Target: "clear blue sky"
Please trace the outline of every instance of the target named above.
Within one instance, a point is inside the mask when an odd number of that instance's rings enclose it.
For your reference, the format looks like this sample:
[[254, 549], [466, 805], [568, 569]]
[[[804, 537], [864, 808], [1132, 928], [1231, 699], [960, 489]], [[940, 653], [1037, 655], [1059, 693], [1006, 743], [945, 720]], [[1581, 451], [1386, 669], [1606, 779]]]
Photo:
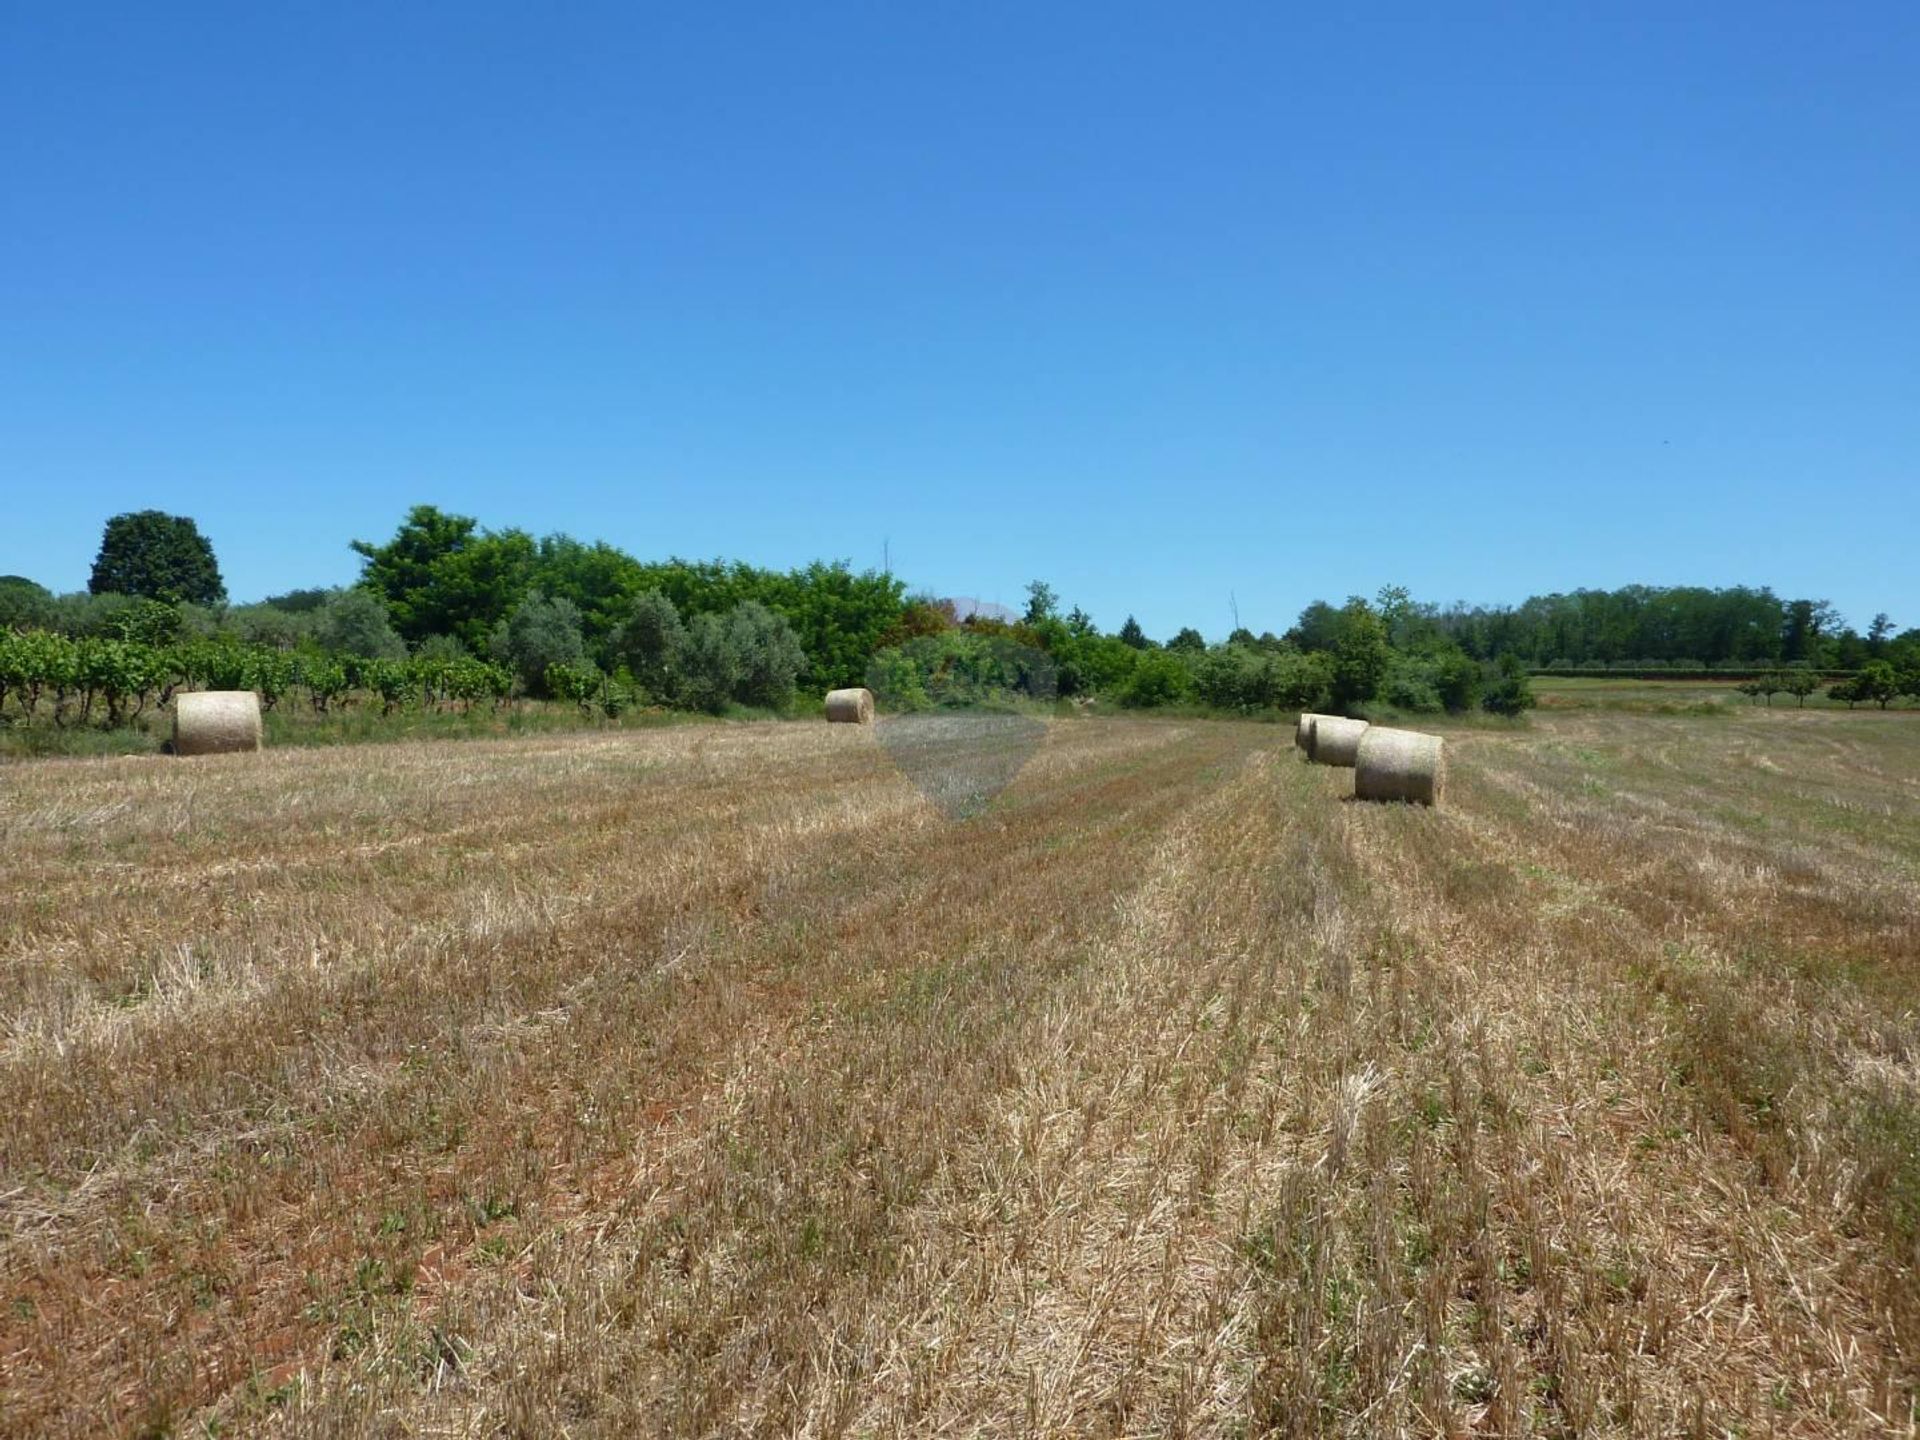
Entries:
[[213, 540], [235, 599], [355, 576], [349, 538], [385, 538], [414, 501], [662, 556], [881, 560], [921, 587], [1011, 602], [1039, 575], [1112, 628], [1131, 609], [1158, 636], [1187, 623], [1223, 635], [1231, 590], [1251, 627], [1282, 629], [1305, 602], [1404, 582], [1422, 599], [1517, 600], [1532, 592], [1638, 582], [1756, 583], [1920, 625], [1920, 6], [1412, 5], [1339, 20], [1324, 6], [955, 5], [9, 4], [0, 23], [0, 570], [80, 589], [108, 514], [152, 506], [194, 516]]

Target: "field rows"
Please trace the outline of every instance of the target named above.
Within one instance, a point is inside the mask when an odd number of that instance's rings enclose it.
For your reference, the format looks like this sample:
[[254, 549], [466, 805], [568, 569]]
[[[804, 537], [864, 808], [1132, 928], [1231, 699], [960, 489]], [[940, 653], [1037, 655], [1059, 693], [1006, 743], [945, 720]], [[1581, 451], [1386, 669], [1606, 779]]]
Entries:
[[1285, 729], [1209, 722], [1059, 721], [1005, 794], [974, 819], [949, 820], [854, 727], [766, 725], [172, 760], [49, 762], [0, 770], [0, 1108], [0, 1428], [8, 1433], [565, 1434], [1910, 1434], [1920, 1377], [1920, 726], [1907, 717], [1808, 711], [1700, 719], [1591, 711], [1456, 735], [1450, 805], [1437, 812], [1347, 802], [1348, 775], [1298, 764]]

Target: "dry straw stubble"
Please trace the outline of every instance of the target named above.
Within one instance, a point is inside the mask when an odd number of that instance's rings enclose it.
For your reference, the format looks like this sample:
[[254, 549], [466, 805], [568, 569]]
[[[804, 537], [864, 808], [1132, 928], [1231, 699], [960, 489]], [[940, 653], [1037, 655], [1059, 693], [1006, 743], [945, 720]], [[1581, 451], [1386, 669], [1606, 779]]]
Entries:
[[175, 700], [173, 746], [176, 756], [193, 756], [261, 750], [262, 744], [262, 721], [258, 695], [251, 691], [205, 691], [180, 694]]
[[1439, 803], [1444, 788], [1445, 774], [1444, 744], [1438, 736], [1374, 725], [1361, 737], [1355, 757], [1355, 797], [1363, 800], [1408, 802], [1432, 806]]

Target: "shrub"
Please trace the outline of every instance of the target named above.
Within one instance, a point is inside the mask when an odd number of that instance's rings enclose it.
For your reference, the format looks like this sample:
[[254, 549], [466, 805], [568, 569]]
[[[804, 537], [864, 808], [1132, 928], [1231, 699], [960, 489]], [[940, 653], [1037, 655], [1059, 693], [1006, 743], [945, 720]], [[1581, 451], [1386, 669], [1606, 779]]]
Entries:
[[1515, 656], [1509, 655], [1501, 661], [1495, 676], [1491, 677], [1481, 701], [1482, 708], [1491, 713], [1515, 718], [1538, 703], [1524, 668]]
[[1183, 698], [1189, 691], [1192, 682], [1186, 667], [1174, 656], [1162, 651], [1143, 652], [1119, 693], [1121, 703], [1130, 707], [1144, 708], [1173, 703]]
[[355, 586], [336, 591], [315, 613], [314, 634], [320, 645], [333, 654], [350, 654], [380, 659], [400, 660], [407, 654], [405, 645], [393, 627], [385, 602], [369, 590]]
[[749, 600], [737, 605], [727, 618], [727, 641], [735, 656], [738, 674], [732, 695], [743, 704], [784, 709], [793, 699], [798, 675], [804, 668], [807, 660], [796, 635], [786, 620], [758, 602]]
[[676, 606], [659, 590], [647, 590], [634, 598], [627, 620], [613, 633], [610, 652], [653, 697], [670, 702], [677, 698], [682, 687], [681, 672], [688, 636]]
[[728, 625], [722, 617], [712, 614], [701, 614], [688, 625], [683, 650], [681, 689], [683, 698], [691, 707], [716, 714], [723, 713], [741, 677], [740, 658], [734, 649]]
[[569, 600], [549, 598], [537, 590], [530, 592], [495, 629], [490, 645], [495, 659], [508, 666], [527, 692], [538, 695], [546, 695], [546, 676], [553, 666], [579, 667], [586, 659], [580, 612]]

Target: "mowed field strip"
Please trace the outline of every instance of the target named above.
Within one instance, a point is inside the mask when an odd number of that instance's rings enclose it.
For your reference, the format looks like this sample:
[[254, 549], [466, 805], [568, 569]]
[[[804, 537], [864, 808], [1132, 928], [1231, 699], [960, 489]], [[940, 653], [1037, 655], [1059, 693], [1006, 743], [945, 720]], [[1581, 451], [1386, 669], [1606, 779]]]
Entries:
[[568, 1435], [1908, 1435], [1920, 1366], [1920, 717], [1816, 710], [1693, 717], [1586, 710], [1452, 733], [1443, 809], [1352, 802], [1350, 772], [1301, 764], [1285, 727], [1217, 722], [1063, 720], [985, 813], [956, 823], [907, 781], [865, 727], [792, 724], [0, 767], [0, 1431], [7, 1434]]

